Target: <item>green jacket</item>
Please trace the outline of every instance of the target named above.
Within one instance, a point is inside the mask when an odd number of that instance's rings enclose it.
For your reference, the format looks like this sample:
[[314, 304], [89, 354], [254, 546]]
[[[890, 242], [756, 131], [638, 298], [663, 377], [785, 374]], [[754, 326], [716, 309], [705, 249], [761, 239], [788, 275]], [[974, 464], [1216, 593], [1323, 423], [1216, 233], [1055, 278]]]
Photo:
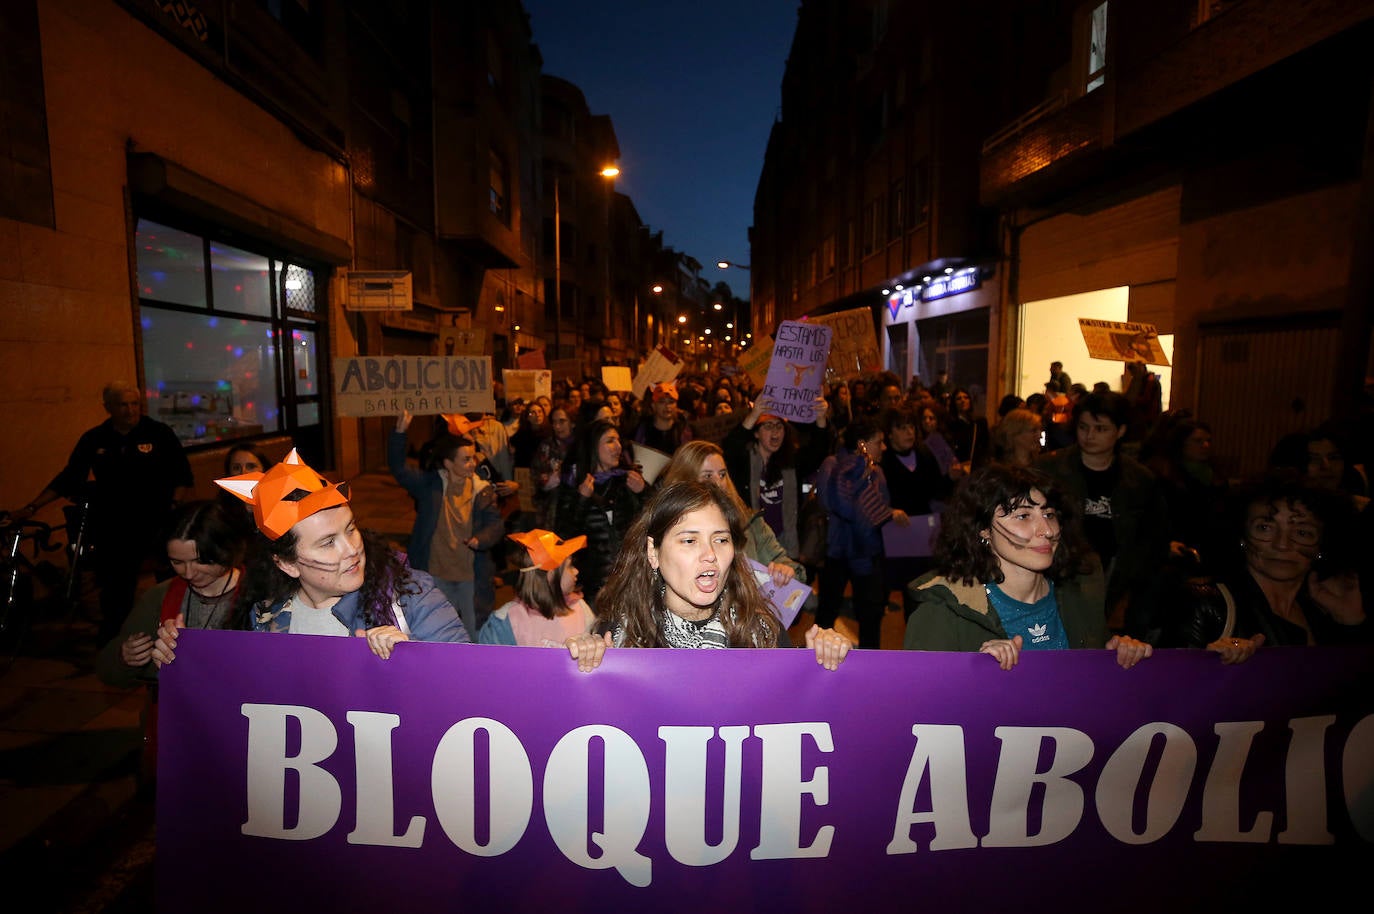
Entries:
[[[965, 585], [931, 572], [910, 583], [905, 590], [915, 607], [907, 623], [903, 647], [909, 650], [977, 652], [987, 640], [1009, 638], [982, 584]], [[1100, 563], [1094, 562], [1087, 573], [1056, 584], [1055, 593], [1061, 619], [1071, 648], [1103, 648], [1108, 636], [1104, 608], [1105, 589]]]

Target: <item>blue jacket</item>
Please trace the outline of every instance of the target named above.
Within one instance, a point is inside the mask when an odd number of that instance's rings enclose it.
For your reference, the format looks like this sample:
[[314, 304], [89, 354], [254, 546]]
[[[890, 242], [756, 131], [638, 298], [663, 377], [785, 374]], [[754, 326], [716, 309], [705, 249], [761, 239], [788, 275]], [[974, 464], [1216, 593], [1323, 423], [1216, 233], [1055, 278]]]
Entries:
[[884, 550], [881, 528], [892, 516], [890, 496], [883, 472], [877, 465], [870, 466], [863, 455], [848, 452], [841, 446], [836, 454], [826, 459], [818, 472], [817, 487], [823, 505], [829, 513], [827, 556], [845, 560], [855, 573], [866, 574], [873, 570], [873, 559], [882, 555]]
[[[416, 516], [407, 550], [411, 568], [428, 571], [434, 533], [442, 515], [444, 483], [437, 471], [421, 471], [409, 465], [406, 460], [407, 437], [404, 433], [393, 430], [388, 438], [388, 465], [393, 476], [412, 498], [415, 504]], [[490, 581], [494, 574], [494, 566], [489, 550], [505, 536], [504, 521], [497, 506], [495, 488], [487, 487], [474, 498], [472, 513], [472, 535], [479, 541], [473, 564], [476, 582]]]
[[[412, 640], [423, 641], [469, 643], [471, 638], [448, 599], [434, 585], [433, 579], [427, 573], [411, 570], [412, 580], [419, 588], [419, 592], [403, 594], [398, 601]], [[253, 611], [250, 620], [253, 630], [278, 633], [290, 632], [291, 612], [284, 602], [274, 605], [265, 612]], [[356, 591], [345, 595], [331, 608], [331, 612], [351, 633], [367, 627], [362, 615], [360, 593]]]

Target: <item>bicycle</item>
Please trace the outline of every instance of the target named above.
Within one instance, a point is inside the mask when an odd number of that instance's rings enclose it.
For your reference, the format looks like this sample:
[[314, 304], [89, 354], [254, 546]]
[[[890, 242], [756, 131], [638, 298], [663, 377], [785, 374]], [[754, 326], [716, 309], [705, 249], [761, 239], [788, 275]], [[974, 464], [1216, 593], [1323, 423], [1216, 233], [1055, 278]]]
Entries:
[[[0, 589], [0, 651], [4, 657], [0, 671], [8, 669], [19, 655], [32, 628], [46, 616], [53, 616], [55, 621], [68, 621], [80, 595], [81, 561], [84, 552], [85, 504], [65, 510], [67, 521], [56, 526], [32, 519], [20, 519], [0, 511]], [[65, 570], [42, 555], [63, 550], [66, 556]], [[64, 542], [54, 540], [54, 535], [75, 532]]]

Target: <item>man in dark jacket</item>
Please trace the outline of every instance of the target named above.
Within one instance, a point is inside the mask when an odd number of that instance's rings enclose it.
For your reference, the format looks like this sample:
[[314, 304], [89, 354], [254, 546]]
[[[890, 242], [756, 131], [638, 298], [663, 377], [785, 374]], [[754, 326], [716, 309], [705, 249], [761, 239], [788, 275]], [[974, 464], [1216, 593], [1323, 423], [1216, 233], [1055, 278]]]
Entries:
[[102, 645], [116, 636], [133, 604], [139, 575], [146, 560], [162, 556], [163, 543], [159, 542], [177, 499], [189, 497], [194, 481], [189, 463], [174, 429], [143, 414], [144, 393], [126, 382], [112, 382], [103, 389], [103, 405], [110, 418], [85, 432], [79, 439], [65, 467], [30, 504], [14, 513], [22, 519], [60, 497], [77, 502], [89, 497], [89, 513], [86, 526], [99, 592], [101, 615], [99, 638]]
[[1075, 405], [1074, 415], [1077, 443], [1040, 458], [1036, 465], [1057, 479], [1083, 506], [1083, 531], [1107, 571], [1106, 610], [1110, 630], [1148, 641], [1157, 639], [1161, 626], [1154, 586], [1167, 559], [1169, 545], [1166, 501], [1153, 474], [1136, 460], [1119, 452], [1121, 440], [1126, 436], [1130, 414], [1129, 405], [1119, 393], [1090, 394]]

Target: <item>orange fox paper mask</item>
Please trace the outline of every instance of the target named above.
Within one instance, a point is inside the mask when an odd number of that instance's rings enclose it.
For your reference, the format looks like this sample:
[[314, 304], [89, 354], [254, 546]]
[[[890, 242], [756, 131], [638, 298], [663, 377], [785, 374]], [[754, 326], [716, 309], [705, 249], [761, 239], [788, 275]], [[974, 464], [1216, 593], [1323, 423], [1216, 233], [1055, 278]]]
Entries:
[[256, 472], [215, 480], [216, 484], [251, 506], [257, 527], [270, 539], [277, 540], [298, 522], [324, 509], [348, 504], [347, 484], [332, 484], [302, 462], [294, 447], [283, 461], [265, 472]]
[[534, 529], [530, 531], [510, 534], [507, 537], [522, 545], [529, 554], [534, 567], [546, 571], [554, 571], [570, 556], [585, 546], [587, 537], [582, 534], [560, 543], [559, 538], [552, 532], [540, 529]]

